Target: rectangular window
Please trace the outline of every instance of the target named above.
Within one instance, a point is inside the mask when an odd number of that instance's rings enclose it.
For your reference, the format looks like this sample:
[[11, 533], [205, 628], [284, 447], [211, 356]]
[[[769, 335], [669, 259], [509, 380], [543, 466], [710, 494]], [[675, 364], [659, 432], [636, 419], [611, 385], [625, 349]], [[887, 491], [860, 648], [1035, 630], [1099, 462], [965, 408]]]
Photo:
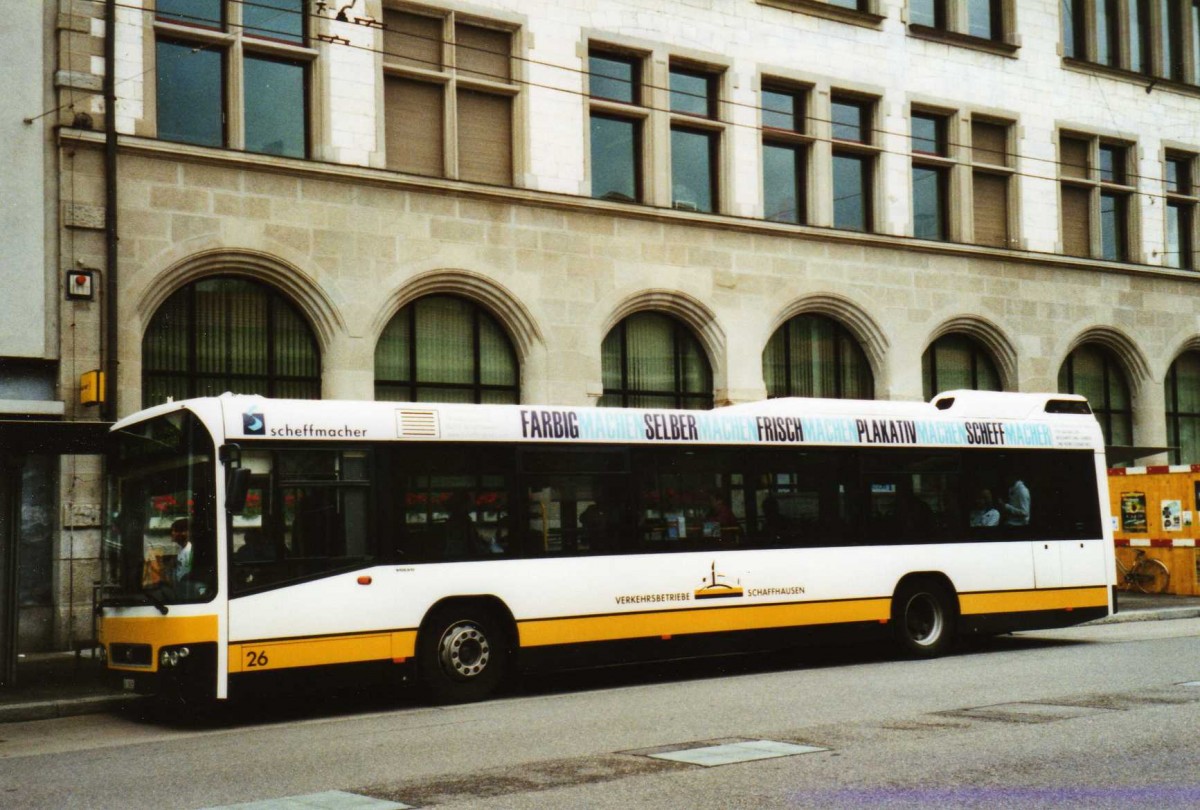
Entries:
[[719, 159], [723, 129], [720, 125], [707, 126], [699, 122], [707, 119], [715, 122], [718, 118], [719, 75], [708, 70], [672, 64], [669, 74], [669, 86], [671, 166], [671, 204], [676, 209], [711, 213], [719, 210]]
[[948, 132], [948, 118], [944, 115], [914, 112], [910, 117], [912, 164], [911, 168], [913, 231], [915, 239], [945, 240], [949, 237], [948, 216], [950, 171]]
[[803, 148], [794, 145], [763, 142], [764, 218], [771, 221], [797, 223], [804, 223], [805, 164]]
[[1185, 52], [1189, 50], [1200, 52], [1200, 11], [1195, 0], [1063, 0], [1061, 7], [1064, 56], [1129, 72], [1152, 75], [1175, 81], [1200, 84], [1200, 60]]
[[1179, 0], [1160, 0], [1159, 16], [1160, 28], [1160, 47], [1161, 59], [1158, 69], [1158, 76], [1183, 81], [1183, 8]]
[[245, 134], [246, 151], [303, 158], [307, 153], [308, 92], [306, 86], [306, 64], [299, 62], [246, 56], [244, 60]]
[[954, 34], [959, 38], [964, 37], [993, 42], [1005, 42], [1006, 19], [1010, 12], [1007, 0], [910, 0], [908, 21], [910, 25], [934, 29]]
[[373, 453], [368, 449], [330, 448], [317, 450], [288, 448], [273, 450], [249, 449], [243, 456], [243, 466], [251, 471], [247, 508], [233, 532], [230, 578], [233, 593], [247, 592], [339, 570], [367, 567], [379, 554], [374, 542], [371, 488]]
[[946, 28], [946, 0], [912, 0], [909, 4], [909, 23], [938, 28]]
[[991, 40], [999, 40], [1004, 39], [1003, 0], [968, 0], [967, 13], [967, 33], [971, 36]]
[[435, 84], [411, 80], [400, 76], [384, 75], [385, 125], [388, 141], [406, 144], [406, 148], [387, 150], [387, 167], [394, 170], [428, 176], [443, 176], [445, 161], [443, 132], [444, 122], [444, 93], [441, 87]]
[[671, 130], [671, 154], [672, 200], [673, 207], [684, 210], [706, 212], [715, 212], [717, 199], [716, 178], [716, 167], [718, 136], [712, 132], [673, 126]]
[[1063, 251], [1069, 255], [1099, 258], [1112, 261], [1130, 261], [1130, 233], [1131, 201], [1135, 188], [1129, 184], [1129, 164], [1131, 148], [1128, 144], [1104, 142], [1094, 137], [1064, 134], [1060, 138], [1060, 195], [1063, 243]]
[[672, 68], [670, 72], [670, 108], [672, 112], [711, 118], [716, 118], [716, 84], [715, 77], [706, 73], [680, 68]]
[[454, 12], [442, 15], [385, 9], [383, 68], [386, 162], [389, 169], [430, 176], [442, 176], [478, 183], [509, 186], [513, 184], [514, 103], [520, 88], [513, 78], [511, 65], [515, 34], [503, 25], [461, 20]]
[[[317, 52], [307, 45], [306, 9], [302, 0], [267, 0], [253, 5], [229, 0], [159, 0], [155, 9], [155, 57], [157, 134], [160, 139], [206, 146], [228, 147], [256, 153], [303, 158], [309, 154], [310, 89], [309, 74]], [[240, 88], [240, 98], [231, 97], [231, 88]], [[241, 31], [242, 37], [230, 37], [230, 31]]]
[[643, 152], [642, 146], [644, 126], [647, 111], [641, 107], [641, 57], [593, 50], [589, 54], [588, 84], [590, 99], [590, 144], [592, 196], [601, 199], [637, 203], [643, 199], [642, 176]]
[[805, 91], [799, 88], [765, 85], [761, 94], [762, 113], [763, 187], [764, 218], [773, 221], [799, 223], [806, 223], [807, 161], [810, 138], [805, 133]]
[[878, 158], [878, 148], [874, 146], [874, 121], [875, 101], [834, 93], [831, 98], [830, 118], [832, 126], [833, 227], [841, 229], [869, 232], [874, 230], [873, 207], [873, 191], [875, 168]]
[[1166, 234], [1164, 264], [1172, 268], [1194, 269], [1196, 265], [1195, 255], [1197, 216], [1196, 212], [1200, 202], [1200, 193], [1194, 181], [1193, 171], [1196, 161], [1195, 156], [1169, 152], [1165, 161], [1166, 221]]
[[219, 50], [198, 50], [191, 44], [160, 38], [156, 44], [157, 125], [159, 139], [216, 147], [225, 146], [224, 52]]
[[1010, 247], [1009, 218], [1010, 187], [1015, 173], [1012, 167], [1009, 154], [1008, 139], [1010, 124], [976, 119], [971, 121], [972, 203], [974, 243], [995, 247]]
[[917, 165], [912, 168], [913, 214], [914, 238], [936, 240], [946, 240], [946, 204], [948, 175], [945, 169]]
[[834, 153], [832, 165], [833, 171], [833, 219], [835, 228], [867, 232], [872, 231], [871, 214], [871, 170], [874, 162], [862, 155]]
[[626, 202], [638, 202], [641, 198], [640, 163], [641, 121], [593, 113], [590, 120], [592, 194], [596, 198]]

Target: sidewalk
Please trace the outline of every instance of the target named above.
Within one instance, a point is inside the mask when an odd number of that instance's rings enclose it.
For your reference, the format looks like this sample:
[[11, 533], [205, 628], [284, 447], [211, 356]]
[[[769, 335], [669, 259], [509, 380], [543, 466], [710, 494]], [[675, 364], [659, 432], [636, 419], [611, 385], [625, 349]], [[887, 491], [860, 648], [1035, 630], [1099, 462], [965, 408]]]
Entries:
[[[0, 723], [35, 720], [111, 711], [136, 699], [133, 695], [107, 687], [101, 662], [92, 656], [92, 651], [85, 651], [80, 657], [70, 653], [25, 654], [18, 663], [16, 684], [11, 687], [0, 687]], [[1200, 617], [1200, 597], [1122, 593], [1118, 597], [1119, 612], [1094, 624]]]

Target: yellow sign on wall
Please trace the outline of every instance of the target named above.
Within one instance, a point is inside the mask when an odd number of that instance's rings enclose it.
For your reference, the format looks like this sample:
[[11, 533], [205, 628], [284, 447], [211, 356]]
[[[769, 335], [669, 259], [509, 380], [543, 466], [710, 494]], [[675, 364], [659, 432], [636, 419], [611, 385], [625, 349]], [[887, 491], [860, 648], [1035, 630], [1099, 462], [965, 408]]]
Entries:
[[99, 370], [92, 370], [82, 374], [80, 378], [80, 404], [85, 406], [99, 404], [105, 402], [105, 373]]

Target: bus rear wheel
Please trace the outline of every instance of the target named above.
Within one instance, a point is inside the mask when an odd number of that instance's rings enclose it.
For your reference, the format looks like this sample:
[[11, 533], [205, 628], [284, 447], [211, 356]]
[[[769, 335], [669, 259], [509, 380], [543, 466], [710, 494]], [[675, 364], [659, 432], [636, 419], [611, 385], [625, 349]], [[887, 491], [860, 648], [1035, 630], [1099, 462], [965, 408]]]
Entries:
[[420, 680], [429, 697], [439, 703], [459, 703], [480, 700], [491, 694], [506, 674], [510, 659], [508, 633], [492, 612], [470, 603], [441, 606], [431, 614], [423, 626], [418, 640], [417, 661]]
[[956, 619], [952, 596], [944, 586], [932, 579], [917, 579], [902, 583], [893, 597], [891, 622], [894, 640], [906, 656], [930, 658], [944, 654], [952, 645], [954, 638]]

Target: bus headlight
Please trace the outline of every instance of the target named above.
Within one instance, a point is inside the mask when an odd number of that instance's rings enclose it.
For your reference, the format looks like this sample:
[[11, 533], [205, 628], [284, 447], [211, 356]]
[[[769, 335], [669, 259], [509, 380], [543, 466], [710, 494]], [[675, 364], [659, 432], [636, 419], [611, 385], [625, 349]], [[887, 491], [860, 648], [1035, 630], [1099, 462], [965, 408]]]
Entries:
[[161, 668], [173, 668], [179, 665], [180, 661], [187, 658], [190, 654], [190, 649], [186, 646], [179, 646], [175, 647], [165, 647], [160, 652], [159, 662]]

